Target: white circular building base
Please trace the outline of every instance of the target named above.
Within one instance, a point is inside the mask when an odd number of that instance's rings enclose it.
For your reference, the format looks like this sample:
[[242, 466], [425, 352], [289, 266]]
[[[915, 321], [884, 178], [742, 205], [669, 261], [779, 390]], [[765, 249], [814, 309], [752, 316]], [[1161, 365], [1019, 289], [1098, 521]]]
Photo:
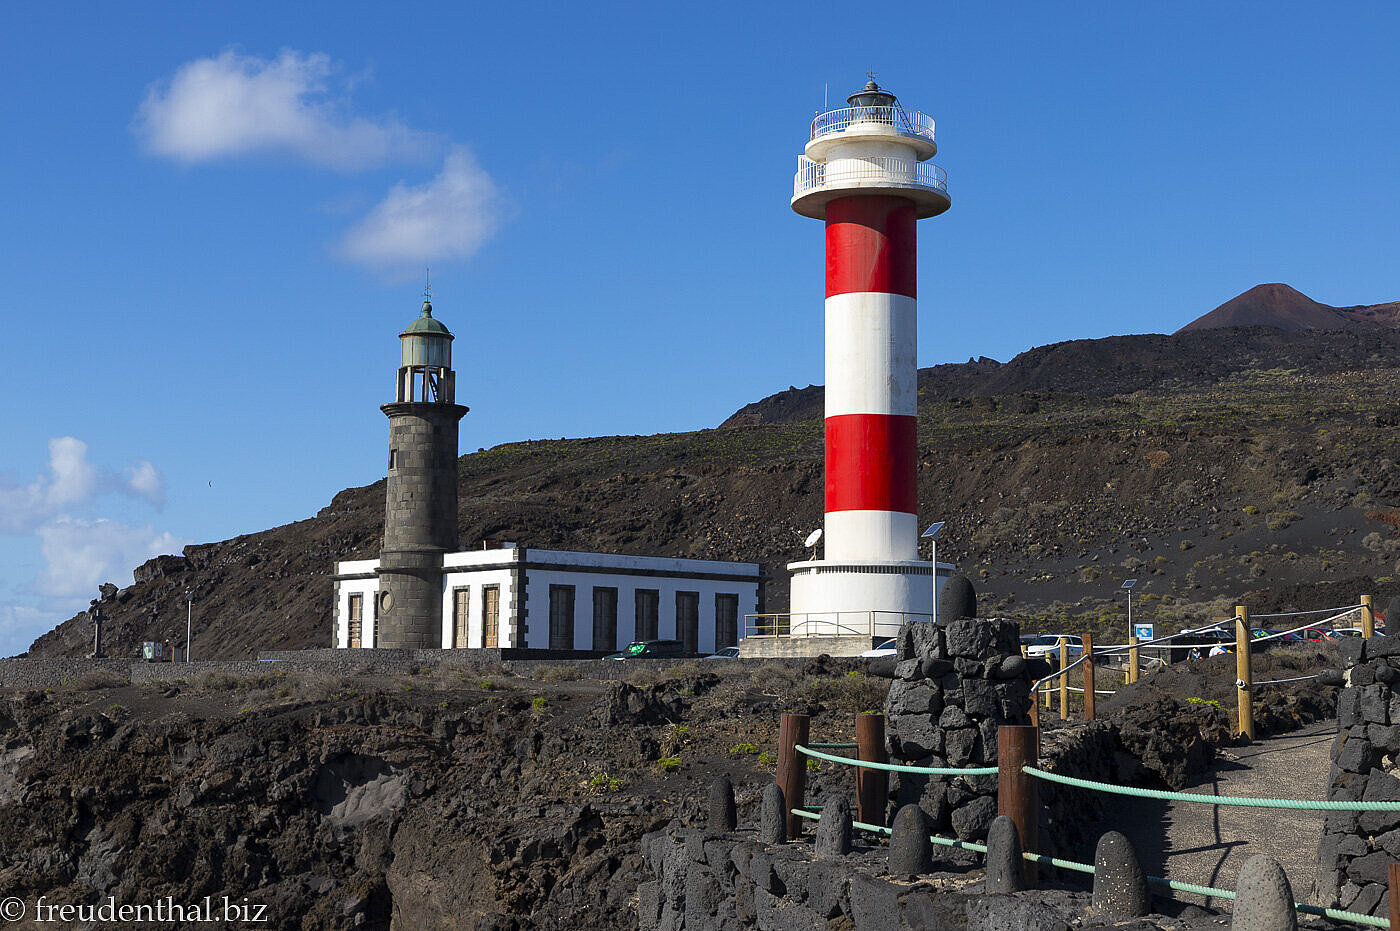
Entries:
[[[789, 636], [793, 638], [869, 636], [872, 643], [895, 636], [904, 623], [933, 620], [933, 597], [931, 563], [919, 561], [838, 561], [816, 560], [790, 563], [787, 568], [793, 572], [790, 603]], [[941, 587], [956, 569], [952, 564], [939, 563], [938, 582]]]

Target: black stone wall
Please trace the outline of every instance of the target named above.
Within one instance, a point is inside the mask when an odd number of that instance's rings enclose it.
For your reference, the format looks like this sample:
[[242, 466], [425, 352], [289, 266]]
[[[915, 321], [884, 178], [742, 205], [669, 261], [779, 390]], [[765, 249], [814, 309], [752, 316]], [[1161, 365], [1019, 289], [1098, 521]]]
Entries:
[[[1006, 620], [962, 619], [941, 626], [923, 623], [905, 625], [899, 636], [895, 675], [885, 707], [887, 747], [892, 762], [931, 767], [973, 767], [995, 765], [997, 758], [997, 728], [1002, 725], [1029, 725], [1030, 677], [1019, 651], [1019, 626]], [[897, 774], [893, 777], [889, 815], [905, 804], [916, 803], [926, 812], [936, 833], [954, 832], [961, 839], [983, 839], [996, 813], [996, 776], [950, 777]]]
[[[1338, 735], [1333, 749], [1328, 800], [1365, 801], [1400, 801], [1400, 698], [1394, 687], [1400, 680], [1400, 636], [1344, 639], [1340, 646], [1346, 684], [1338, 694]], [[1319, 904], [1385, 917], [1388, 909], [1387, 880], [1388, 863], [1400, 859], [1400, 811], [1358, 812], [1328, 812], [1320, 845], [1316, 878], [1316, 896]]]

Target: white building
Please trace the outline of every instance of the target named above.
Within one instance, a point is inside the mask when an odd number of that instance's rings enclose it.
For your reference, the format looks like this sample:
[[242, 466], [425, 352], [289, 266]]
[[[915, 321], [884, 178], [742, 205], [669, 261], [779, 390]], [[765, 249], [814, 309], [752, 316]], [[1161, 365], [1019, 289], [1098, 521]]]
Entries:
[[[634, 556], [510, 547], [445, 554], [443, 561], [441, 648], [521, 648], [613, 652], [634, 640], [678, 639], [689, 652], [707, 653], [738, 644], [744, 633], [744, 616], [758, 612], [762, 569], [754, 563]], [[336, 648], [376, 647], [379, 560], [355, 560], [336, 563], [332, 642]]]

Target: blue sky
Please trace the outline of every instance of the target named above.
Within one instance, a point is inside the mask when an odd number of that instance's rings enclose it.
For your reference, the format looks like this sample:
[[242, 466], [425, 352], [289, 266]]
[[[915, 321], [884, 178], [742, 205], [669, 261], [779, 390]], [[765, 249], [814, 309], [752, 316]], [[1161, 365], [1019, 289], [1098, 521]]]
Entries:
[[920, 226], [920, 365], [994, 357], [1065, 339], [1172, 330], [1256, 283], [1281, 280], [1328, 304], [1396, 301], [1399, 129], [1394, 57], [1400, 14], [1384, 4], [908, 4], [860, 10], [848, 4], [191, 4], [15, 3], [0, 10], [0, 56], [11, 91], [0, 98], [0, 304], [4, 442], [0, 459], [0, 654], [16, 651], [150, 555], [308, 517], [342, 488], [382, 478], [398, 330], [417, 313], [423, 267], [431, 264], [437, 314], [455, 332], [463, 451], [521, 439], [688, 430], [716, 425], [740, 405], [788, 386], [822, 382], [822, 227], [788, 210], [792, 173], [813, 113], [858, 88], [868, 68], [907, 105], [934, 116], [954, 208]]

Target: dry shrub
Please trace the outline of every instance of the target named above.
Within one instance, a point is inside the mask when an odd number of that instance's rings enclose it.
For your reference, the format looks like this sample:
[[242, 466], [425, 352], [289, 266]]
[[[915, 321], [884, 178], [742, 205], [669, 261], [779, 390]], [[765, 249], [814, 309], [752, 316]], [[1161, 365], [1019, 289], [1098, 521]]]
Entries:
[[572, 665], [565, 664], [540, 666], [536, 668], [531, 677], [535, 681], [551, 682], [564, 681], [575, 681], [581, 679], [582, 675], [578, 668]]
[[804, 696], [825, 705], [828, 711], [851, 715], [867, 711], [882, 711], [892, 681], [884, 678], [857, 673], [836, 678], [828, 677], [816, 677], [803, 682], [802, 691]]
[[125, 677], [106, 669], [94, 669], [83, 673], [73, 682], [73, 687], [78, 690], [93, 690], [122, 687], [129, 684], [129, 680]]

